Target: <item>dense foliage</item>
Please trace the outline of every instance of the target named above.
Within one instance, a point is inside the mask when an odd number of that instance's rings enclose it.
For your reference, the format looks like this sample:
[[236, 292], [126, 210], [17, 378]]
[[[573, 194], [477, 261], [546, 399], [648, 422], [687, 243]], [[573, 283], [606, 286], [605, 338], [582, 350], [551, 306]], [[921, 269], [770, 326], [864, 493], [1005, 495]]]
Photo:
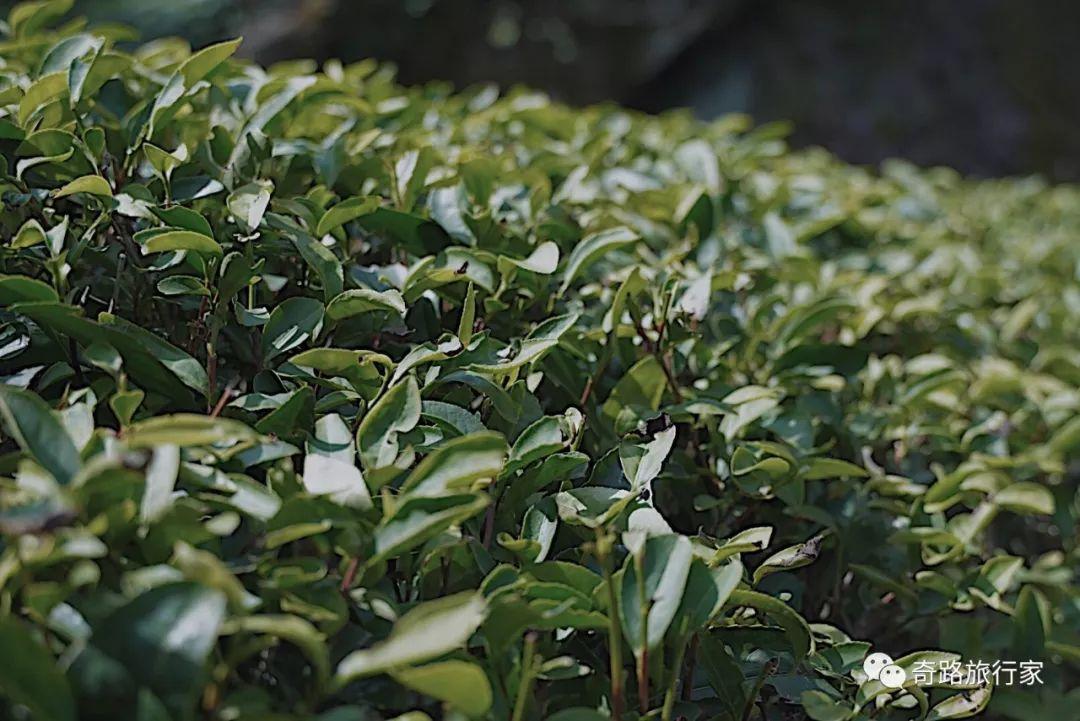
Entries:
[[[894, 162], [877, 173], [840, 164], [823, 152], [789, 152], [775, 128], [750, 129], [741, 118], [704, 126], [679, 113], [650, 118], [612, 107], [569, 110], [530, 92], [399, 87], [377, 64], [257, 67], [232, 59], [236, 41], [193, 52], [170, 40], [124, 50], [124, 31], [61, 19], [70, 2], [53, 0], [14, 9], [0, 51], [0, 224], [0, 416], [0, 718], [25, 719], [559, 719], [817, 719], [1074, 718], [1080, 645], [1077, 449], [1080, 445], [1080, 191], [1025, 181], [975, 182]], [[862, 672], [872, 646], [910, 672], [920, 663], [1042, 659], [1042, 684], [1025, 688], [955, 680], [890, 689]]]

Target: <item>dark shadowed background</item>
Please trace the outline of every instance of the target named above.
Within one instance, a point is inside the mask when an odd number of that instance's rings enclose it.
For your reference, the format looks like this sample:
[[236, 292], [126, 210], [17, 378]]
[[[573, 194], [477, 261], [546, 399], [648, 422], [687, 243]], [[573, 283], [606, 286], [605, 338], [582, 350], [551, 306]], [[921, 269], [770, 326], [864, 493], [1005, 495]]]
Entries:
[[356, 59], [374, 57], [394, 62], [404, 83], [443, 79], [459, 86], [491, 81], [505, 86], [523, 82], [576, 105], [611, 100], [652, 112], [685, 105], [705, 119], [733, 111], [750, 112], [758, 121], [793, 120], [795, 145], [821, 144], [853, 163], [872, 163], [894, 155], [925, 165], [945, 164], [975, 176], [1040, 173], [1058, 181], [1080, 179], [1080, 2], [1060, 0], [536, 0], [79, 0], [77, 10], [98, 20], [122, 21], [137, 27], [145, 38], [171, 34], [187, 36], [195, 46], [239, 34], [247, 38], [243, 52], [265, 63], [296, 57]]

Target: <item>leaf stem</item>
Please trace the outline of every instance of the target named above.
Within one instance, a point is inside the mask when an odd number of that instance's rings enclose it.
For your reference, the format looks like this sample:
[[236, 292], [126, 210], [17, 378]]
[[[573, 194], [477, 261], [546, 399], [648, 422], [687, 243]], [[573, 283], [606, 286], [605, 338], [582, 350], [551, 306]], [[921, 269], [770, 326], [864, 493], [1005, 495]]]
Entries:
[[355, 556], [349, 561], [347, 566], [340, 585], [340, 591], [347, 594], [352, 588], [359, 566], [359, 557]]
[[611, 543], [609, 537], [602, 535], [597, 531], [596, 554], [601, 564], [607, 595], [609, 628], [608, 633], [609, 658], [611, 693], [611, 721], [621, 721], [624, 706], [623, 685], [622, 634], [616, 594], [612, 574], [610, 559]]
[[79, 359], [78, 348], [75, 339], [68, 337], [68, 349], [70, 356], [71, 365], [74, 371], [77, 382], [82, 386], [87, 385], [82, 369], [81, 363]]
[[121, 286], [120, 278], [121, 278], [127, 258], [126, 253], [122, 252], [118, 254], [117, 266], [112, 293], [108, 307], [106, 312], [113, 313], [116, 304], [118, 299]]
[[774, 673], [778, 665], [777, 659], [773, 658], [765, 663], [756, 681], [752, 692], [748, 697], [741, 717], [742, 721], [749, 721], [752, 711], [767, 678]]
[[498, 498], [494, 497], [485, 514], [482, 544], [486, 550], [490, 550], [494, 538], [495, 516]]
[[[679, 681], [681, 668], [688, 644], [683, 642], [678, 644], [674, 661], [671, 672], [670, 681], [665, 696], [661, 717], [663, 721], [671, 721], [675, 702], [677, 695], [676, 691]], [[686, 683], [684, 679], [684, 690], [685, 692]]]
[[[217, 384], [217, 355], [213, 339], [207, 345], [207, 356], [208, 392], [207, 400], [208, 404], [208, 410], [210, 410], [209, 405], [212, 401], [216, 392]], [[226, 395], [222, 393], [222, 399]]]
[[513, 714], [512, 721], [522, 721], [530, 697], [535, 676], [535, 666], [536, 658], [535, 649], [537, 638], [536, 632], [529, 631], [525, 637], [522, 660], [522, 667]]
[[231, 398], [239, 379], [235, 378], [229, 381], [216, 403], [210, 414], [210, 417], [217, 417], [222, 411], [227, 403]]
[[649, 711], [649, 614], [651, 610], [651, 599], [646, 595], [645, 581], [644, 552], [635, 555], [634, 562], [636, 568], [637, 590], [639, 600], [641, 635], [642, 646], [639, 654], [636, 653], [637, 687], [639, 710], [643, 715]]
[[663, 334], [663, 326], [659, 328], [658, 338], [655, 343], [649, 338], [642, 321], [635, 316], [633, 318], [635, 326], [644, 348], [649, 354], [653, 355], [661, 367], [675, 402], [680, 404], [683, 400], [683, 396], [671, 366], [671, 356], [670, 351], [666, 351], [662, 348]]
[[700, 641], [700, 635], [694, 634], [691, 639], [689, 648], [686, 668], [683, 675], [683, 680], [681, 690], [681, 700], [690, 701], [693, 688], [693, 681], [696, 669], [697, 657]]
[[637, 659], [637, 678], [639, 711], [643, 714], [648, 713], [649, 703], [649, 688], [648, 665], [649, 662], [648, 647], [642, 649], [641, 653]]
[[595, 370], [588, 378], [582, 393], [579, 399], [579, 405], [583, 407], [589, 399], [596, 386], [605, 372], [612, 358], [615, 344], [617, 340], [616, 334], [613, 330], [607, 337], [603, 354]]
[[677, 404], [683, 402], [683, 397], [677, 381], [674, 375], [671, 365], [671, 355], [670, 351], [662, 352], [658, 350], [656, 354], [671, 390], [673, 398]]

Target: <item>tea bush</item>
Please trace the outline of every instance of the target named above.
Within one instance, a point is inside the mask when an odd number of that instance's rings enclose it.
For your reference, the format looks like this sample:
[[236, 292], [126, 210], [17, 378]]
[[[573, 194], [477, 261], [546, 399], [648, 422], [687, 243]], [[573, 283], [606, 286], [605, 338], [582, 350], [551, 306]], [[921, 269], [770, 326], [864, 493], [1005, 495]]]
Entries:
[[[678, 112], [652, 118], [613, 107], [568, 109], [526, 90], [400, 88], [387, 67], [293, 62], [265, 69], [232, 58], [238, 40], [193, 51], [174, 39], [130, 47], [125, 30], [64, 19], [70, 2], [50, 0], [12, 10], [0, 50], [0, 138], [4, 240], [0, 248], [0, 410], [5, 428], [0, 473], [0, 717], [15, 719], [558, 719], [817, 719], [1075, 718], [1080, 641], [1077, 450], [1080, 445], [1080, 190], [1027, 180], [977, 181], [891, 162], [879, 172], [844, 165], [822, 151], [788, 151], [781, 126], [750, 127], [741, 117], [706, 125]], [[1041, 684], [1019, 686], [977, 674], [920, 677], [918, 667], [998, 661], [1042, 660]], [[908, 677], [898, 690], [866, 677], [862, 662], [871, 650], [891, 654]]]

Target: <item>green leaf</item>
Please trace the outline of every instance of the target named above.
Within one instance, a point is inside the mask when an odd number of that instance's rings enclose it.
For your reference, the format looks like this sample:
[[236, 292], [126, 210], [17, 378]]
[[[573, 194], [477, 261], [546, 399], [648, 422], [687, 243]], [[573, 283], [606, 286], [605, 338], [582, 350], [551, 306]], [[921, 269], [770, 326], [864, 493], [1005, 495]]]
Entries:
[[578, 314], [569, 314], [548, 319], [536, 327], [521, 343], [520, 350], [510, 359], [496, 364], [479, 364], [472, 366], [472, 369], [481, 372], [500, 374], [512, 371], [539, 360], [549, 351], [558, 344], [562, 336], [572, 328], [579, 318]]
[[[47, 239], [46, 232], [38, 221], [34, 219], [29, 219], [22, 225], [12, 241], [10, 248], [15, 249], [28, 248], [45, 243]], [[4, 276], [7, 277], [20, 277], [18, 276]]]
[[611, 251], [639, 241], [639, 235], [631, 229], [624, 227], [617, 227], [587, 236], [576, 245], [567, 260], [567, 264], [563, 276], [560, 293], [565, 293], [569, 286], [586, 267]]
[[489, 505], [487, 496], [480, 494], [464, 494], [437, 498], [417, 497], [408, 497], [394, 508], [392, 515], [384, 519], [374, 534], [375, 553], [372, 562], [396, 557], [420, 545], [472, 517]]
[[394, 163], [394, 171], [397, 187], [397, 196], [402, 210], [411, 211], [424, 187], [426, 178], [435, 160], [434, 153], [431, 146], [426, 145], [420, 149], [407, 151]]
[[0, 647], [5, 651], [0, 656], [0, 693], [15, 703], [27, 707], [35, 717], [47, 721], [74, 721], [76, 717], [75, 707], [68, 681], [58, 667], [53, 657], [40, 643], [36, 642], [28, 629], [12, 616], [0, 618]]
[[98, 196], [111, 197], [113, 196], [112, 190], [105, 178], [97, 175], [87, 175], [73, 180], [54, 192], [55, 197], [60, 198], [79, 193], [85, 193]]
[[622, 321], [627, 302], [641, 292], [645, 285], [640, 266], [633, 266], [626, 278], [620, 284], [611, 303], [604, 316], [601, 325], [602, 331], [606, 334], [611, 334]]
[[119, 391], [112, 396], [109, 400], [109, 406], [113, 411], [121, 425], [126, 426], [130, 424], [135, 412], [145, 399], [145, 393], [141, 390], [135, 389], [126, 391]]
[[553, 499], [549, 497], [527, 508], [522, 522], [521, 539], [515, 539], [507, 534], [500, 534], [498, 540], [501, 545], [534, 564], [542, 561], [549, 555], [558, 527], [558, 511]]
[[334, 322], [367, 312], [385, 310], [404, 316], [406, 309], [401, 294], [395, 290], [389, 290], [380, 292], [364, 288], [348, 290], [333, 298], [326, 307], [327, 318]]
[[356, 439], [364, 469], [376, 469], [392, 464], [399, 454], [398, 435], [412, 429], [420, 419], [421, 405], [419, 388], [415, 379], [409, 376], [402, 382], [390, 388], [364, 415], [357, 430]]
[[760, 386], [750, 385], [734, 390], [722, 399], [722, 403], [735, 407], [735, 412], [727, 415], [721, 420], [720, 429], [721, 433], [729, 440], [736, 438], [745, 428], [779, 404], [778, 391]]
[[254, 232], [260, 225], [268, 207], [275, 185], [269, 181], [263, 180], [244, 185], [233, 191], [227, 198], [227, 207], [239, 226], [249, 233]]
[[665, 535], [647, 539], [642, 549], [628, 558], [624, 566], [619, 596], [621, 617], [624, 631], [637, 657], [659, 646], [682, 603], [692, 560], [692, 549], [688, 538], [678, 535]]
[[256, 423], [255, 430], [261, 434], [271, 434], [281, 438], [293, 440], [295, 436], [306, 434], [314, 423], [314, 414], [315, 400], [314, 393], [310, 387], [304, 386], [296, 391], [279, 407]]
[[341, 263], [331, 250], [306, 234], [293, 234], [291, 239], [300, 254], [318, 275], [323, 287], [324, 300], [328, 301], [341, 294], [344, 286], [343, 271]]
[[366, 400], [373, 400], [382, 389], [385, 376], [389, 368], [393, 366], [393, 362], [385, 355], [364, 350], [350, 350], [335, 348], [314, 348], [293, 356], [289, 362], [295, 365], [310, 368], [328, 374], [339, 375], [347, 379], [356, 391]]
[[176, 445], [164, 444], [156, 446], [146, 468], [145, 485], [139, 511], [140, 521], [145, 524], [157, 521], [172, 507], [172, 497], [180, 466], [180, 452]]
[[698, 558], [694, 558], [691, 563], [681, 603], [672, 622], [672, 628], [679, 637], [686, 638], [704, 628], [721, 610], [731, 594], [742, 580], [744, 570], [741, 561], [734, 559], [718, 567], [710, 567]]
[[413, 668], [403, 668], [390, 673], [394, 680], [418, 692], [445, 702], [454, 708], [471, 717], [483, 716], [491, 707], [493, 699], [492, 691], [487, 676], [479, 666], [471, 662], [456, 660], [450, 660]]
[[1008, 486], [994, 495], [992, 500], [999, 506], [1020, 514], [1053, 515], [1055, 508], [1054, 496], [1047, 487], [1031, 482], [1017, 482]]
[[187, 152], [186, 147], [182, 145], [171, 153], [150, 143], [144, 143], [142, 148], [147, 160], [160, 177], [167, 181], [171, 178], [172, 172], [185, 161]]
[[842, 699], [835, 698], [817, 690], [802, 691], [800, 702], [807, 716], [814, 721], [845, 721], [853, 716], [856, 711], [852, 704]]
[[262, 266], [262, 262], [254, 262], [235, 251], [226, 255], [222, 260], [219, 266], [219, 272], [220, 278], [218, 283], [219, 303], [226, 303], [244, 288], [250, 287], [251, 281], [256, 278], [256, 274]]
[[171, 563], [183, 572], [184, 577], [206, 587], [216, 589], [225, 594], [231, 608], [238, 613], [245, 613], [259, 608], [262, 604], [261, 599], [247, 591], [243, 585], [229, 569], [213, 554], [193, 547], [182, 541], [175, 543]]
[[461, 282], [471, 282], [490, 293], [495, 290], [495, 276], [490, 266], [484, 262], [486, 256], [477, 252], [461, 248], [451, 248], [442, 253], [425, 257], [411, 267], [402, 283], [402, 294], [407, 304], [414, 305], [424, 294], [441, 288], [447, 293], [454, 292], [444, 287]]
[[788, 224], [775, 212], [765, 213], [763, 220], [764, 232], [768, 250], [773, 259], [779, 260], [797, 254], [798, 248], [794, 234]]
[[191, 276], [179, 275], [164, 277], [157, 283], [157, 290], [165, 296], [185, 295], [206, 296], [210, 296], [210, 291], [201, 278]]
[[429, 496], [435, 497], [468, 491], [475, 482], [486, 479], [495, 479], [503, 469], [507, 454], [506, 442], [500, 434], [484, 431], [463, 436], [443, 443], [427, 456], [406, 479], [401, 486], [401, 491], [413, 497]]
[[27, 158], [20, 160], [16, 163], [16, 178], [22, 180], [29, 170], [35, 167], [51, 164], [59, 165], [67, 162], [74, 155], [75, 149], [72, 147], [66, 151], [55, 155]]
[[619, 516], [636, 497], [629, 492], [622, 489], [586, 486], [568, 491], [562, 491], [556, 494], [556, 501], [560, 520], [576, 525], [582, 525], [589, 528], [600, 528]]
[[[92, 56], [85, 58], [77, 58], [72, 61], [68, 71], [69, 101], [72, 108], [81, 109], [84, 92], [96, 93], [103, 84], [120, 72], [128, 69], [132, 64], [131, 57], [108, 51], [105, 47], [99, 47]], [[104, 133], [98, 136], [102, 140], [99, 146], [96, 137], [92, 151], [95, 156], [100, 155], [104, 145]]]
[[569, 439], [564, 434], [564, 424], [562, 419], [554, 416], [546, 416], [533, 423], [521, 432], [511, 449], [504, 473], [508, 476], [545, 457], [564, 449]]
[[666, 387], [666, 379], [660, 362], [652, 355], [647, 355], [632, 366], [615, 385], [602, 407], [604, 415], [614, 421], [625, 409], [639, 407], [651, 411], [658, 409]]
[[182, 76], [187, 87], [191, 86], [208, 75], [222, 63], [234, 54], [242, 42], [242, 37], [208, 46], [193, 54], [181, 64], [177, 72]]
[[735, 554], [765, 550], [770, 545], [773, 532], [772, 526], [759, 526], [745, 529], [731, 537], [721, 545], [716, 554], [714, 560], [721, 560]]
[[124, 323], [109, 314], [102, 314], [100, 325], [81, 317], [81, 309], [58, 303], [34, 302], [18, 304], [15, 309], [49, 331], [68, 336], [84, 346], [105, 342], [114, 347], [123, 357], [125, 369], [140, 386], [171, 400], [182, 408], [190, 408], [193, 400], [187, 388], [202, 385], [197, 362], [186, 354], [165, 342], [149, 331]]
[[834, 478], [862, 478], [869, 477], [869, 473], [861, 467], [841, 459], [825, 458], [811, 458], [805, 465], [801, 475], [807, 480], [820, 480]]
[[322, 303], [312, 298], [297, 297], [287, 299], [276, 307], [262, 331], [262, 349], [264, 361], [268, 362], [280, 355], [296, 348], [314, 338], [322, 327], [324, 310]]
[[205, 396], [209, 394], [209, 382], [205, 369], [196, 359], [162, 339], [157, 335], [120, 317], [103, 312], [98, 319], [102, 327], [112, 329], [128, 338], [139, 345], [143, 351], [151, 355], [180, 380], [183, 384]]
[[1013, 615], [1012, 649], [1017, 658], [1024, 659], [1042, 658], [1045, 654], [1046, 643], [1051, 634], [1051, 604], [1045, 595], [1034, 586], [1025, 585], [1019, 593]]
[[947, 719], [954, 719], [969, 718], [981, 713], [988, 705], [991, 695], [991, 687], [985, 687], [974, 690], [962, 692], [951, 697], [934, 706], [926, 717], [925, 721], [943, 721]]
[[334, 676], [340, 684], [356, 678], [397, 670], [437, 658], [464, 646], [485, 618], [488, 604], [479, 593], [465, 592], [418, 604], [399, 619], [386, 639], [368, 648], [352, 652], [341, 661]]
[[203, 215], [195, 211], [180, 205], [173, 205], [167, 208], [157, 207], [151, 209], [154, 215], [170, 226], [174, 226], [200, 233], [212, 238], [214, 234], [209, 223]]
[[[794, 308], [780, 323], [777, 333], [777, 343], [782, 344], [790, 344], [802, 339], [824, 324], [833, 320], [845, 312], [849, 312], [855, 308], [850, 300], [842, 298], [825, 298], [814, 303]], [[766, 221], [767, 229], [770, 220], [767, 216]]]
[[338, 227], [358, 218], [373, 213], [379, 206], [380, 202], [377, 197], [367, 196], [369, 197], [354, 197], [341, 202], [326, 211], [319, 220], [315, 235], [321, 237], [331, 232]]
[[670, 453], [674, 443], [676, 434], [675, 426], [671, 425], [646, 442], [635, 442], [626, 439], [619, 445], [619, 458], [623, 473], [630, 484], [632, 490], [638, 491], [650, 487], [651, 482], [659, 475], [663, 464]]
[[805, 619], [783, 602], [771, 596], [753, 591], [745, 590], [736, 590], [731, 593], [728, 603], [733, 607], [749, 607], [768, 615], [783, 627], [788, 640], [792, 647], [796, 661], [800, 661], [813, 651], [813, 641], [810, 628]]
[[8, 24], [11, 30], [11, 35], [21, 38], [26, 38], [42, 28], [52, 23], [72, 9], [75, 0], [38, 0], [34, 2], [24, 2], [16, 4], [11, 10], [8, 19]]
[[1060, 426], [1046, 443], [1047, 447], [1054, 453], [1064, 456], [1073, 450], [1080, 446], [1080, 417], [1074, 417]]
[[130, 425], [124, 436], [125, 445], [133, 448], [148, 447], [171, 443], [181, 446], [207, 446], [217, 444], [227, 444], [256, 439], [258, 434], [244, 424], [234, 420], [191, 414], [160, 415]]
[[95, 627], [91, 642], [95, 647], [122, 666], [136, 683], [154, 693], [175, 718], [185, 717], [202, 687], [207, 659], [216, 641], [218, 632], [225, 615], [226, 598], [222, 592], [185, 582], [159, 586], [140, 595], [109, 614]]
[[216, 256], [220, 256], [224, 253], [222, 247], [214, 240], [199, 232], [180, 229], [165, 228], [136, 234], [135, 240], [141, 244], [144, 254], [184, 250]]
[[423, 364], [445, 360], [455, 353], [461, 350], [461, 345], [458, 339], [451, 337], [435, 345], [427, 343], [417, 346], [404, 357], [397, 365], [391, 378], [391, 384], [395, 384], [409, 372]]
[[324, 686], [330, 676], [330, 661], [325, 635], [305, 619], [290, 614], [269, 614], [265, 615], [233, 617], [227, 620], [221, 630], [222, 634], [248, 633], [283, 639], [295, 645], [302, 650], [314, 669], [320, 686]]
[[716, 152], [707, 140], [701, 139], [692, 139], [681, 144], [674, 150], [674, 159], [686, 172], [690, 179], [703, 185], [708, 192], [715, 195], [720, 192], [722, 182]]
[[58, 301], [56, 290], [39, 280], [23, 276], [0, 275], [0, 305], [12, 305], [16, 303], [42, 301]]
[[794, 545], [779, 551], [762, 562], [755, 570], [753, 578], [754, 586], [758, 585], [763, 578], [774, 573], [796, 569], [810, 564], [817, 560], [823, 540], [821, 536], [815, 536], [806, 542]]
[[459, 321], [457, 334], [462, 346], [467, 348], [472, 338], [476, 315], [476, 294], [475, 285], [470, 282], [467, 288], [465, 299], [462, 306], [462, 312]]
[[34, 81], [26, 91], [19, 103], [18, 116], [18, 122], [20, 126], [26, 126], [31, 117], [45, 106], [65, 96], [68, 89], [67, 72], [59, 71], [42, 76]]
[[5, 427], [21, 448], [31, 456], [61, 484], [69, 484], [80, 470], [81, 462], [78, 451], [67, 432], [49, 407], [34, 393], [0, 384], [0, 414], [3, 418]]
[[313, 495], [327, 495], [337, 504], [362, 510], [373, 507], [370, 494], [362, 474], [356, 463], [356, 453], [352, 434], [342, 418], [336, 414], [327, 414], [317, 421], [315, 427], [315, 439], [309, 443], [303, 469], [303, 483], [306, 490]]
[[551, 275], [556, 271], [560, 257], [558, 245], [551, 241], [546, 241], [538, 246], [529, 256], [523, 259], [516, 259], [503, 256], [504, 260], [524, 270], [543, 275]]
[[445, 431], [450, 431], [452, 435], [465, 435], [487, 430], [478, 415], [456, 405], [437, 401], [431, 401], [423, 400], [422, 405], [422, 417], [437, 424]]

